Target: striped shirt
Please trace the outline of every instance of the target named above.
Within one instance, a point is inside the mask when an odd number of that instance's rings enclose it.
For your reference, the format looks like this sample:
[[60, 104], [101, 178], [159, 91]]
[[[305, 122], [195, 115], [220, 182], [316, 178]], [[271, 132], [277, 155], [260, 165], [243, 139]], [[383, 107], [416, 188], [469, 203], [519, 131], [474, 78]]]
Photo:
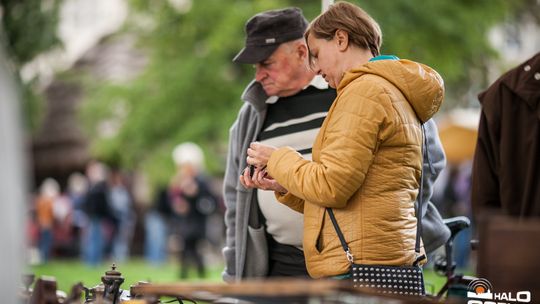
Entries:
[[[305, 159], [311, 160], [313, 143], [332, 103], [336, 96], [335, 90], [329, 89], [327, 84], [320, 76], [316, 76], [309, 85], [297, 94], [292, 96], [279, 98], [271, 97], [266, 101], [268, 105], [266, 118], [258, 138], [259, 142], [276, 147], [289, 146], [302, 154]], [[267, 231], [278, 243], [294, 246], [301, 249], [303, 236], [303, 215], [278, 202], [272, 191], [257, 190], [257, 194], [261, 212], [266, 221]]]

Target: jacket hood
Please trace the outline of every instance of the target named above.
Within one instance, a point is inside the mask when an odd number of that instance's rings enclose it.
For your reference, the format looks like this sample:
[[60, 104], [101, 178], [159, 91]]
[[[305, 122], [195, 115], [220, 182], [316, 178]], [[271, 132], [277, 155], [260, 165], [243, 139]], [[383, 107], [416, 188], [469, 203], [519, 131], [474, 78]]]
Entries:
[[444, 96], [444, 83], [442, 77], [433, 69], [425, 65], [408, 60], [380, 60], [369, 62], [357, 68], [350, 70], [345, 74], [338, 87], [338, 93], [351, 82], [363, 75], [367, 74], [371, 74], [379, 76], [390, 82], [400, 90], [411, 105], [420, 121], [424, 123], [432, 117], [439, 109], [442, 103]]
[[504, 89], [508, 90], [520, 98], [513, 99], [516, 100], [520, 100], [526, 103], [533, 110], [537, 109], [537, 108], [540, 103], [540, 78], [538, 78], [540, 70], [540, 52], [531, 58], [503, 75], [485, 91], [479, 94], [479, 101], [483, 104], [488, 92], [492, 92], [495, 94], [503, 94], [500, 92]]

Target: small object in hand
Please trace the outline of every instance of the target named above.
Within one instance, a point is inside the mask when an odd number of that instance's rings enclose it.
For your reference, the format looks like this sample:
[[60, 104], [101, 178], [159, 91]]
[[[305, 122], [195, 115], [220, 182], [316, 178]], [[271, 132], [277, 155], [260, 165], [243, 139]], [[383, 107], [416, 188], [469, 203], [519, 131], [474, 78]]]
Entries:
[[[250, 165], [249, 168], [249, 174], [251, 178], [253, 178], [254, 172], [255, 171], [255, 167], [254, 165]], [[267, 166], [265, 165], [259, 170], [261, 171], [265, 170]], [[266, 171], [264, 175], [266, 178], [266, 173], [267, 175]]]

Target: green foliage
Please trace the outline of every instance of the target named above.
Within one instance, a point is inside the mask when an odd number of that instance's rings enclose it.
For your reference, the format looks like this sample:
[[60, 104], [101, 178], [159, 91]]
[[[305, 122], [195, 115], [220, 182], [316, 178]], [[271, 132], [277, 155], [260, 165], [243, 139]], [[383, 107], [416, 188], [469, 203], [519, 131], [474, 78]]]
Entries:
[[32, 129], [37, 125], [41, 111], [42, 97], [36, 93], [35, 84], [35, 79], [27, 83], [22, 83], [19, 75], [19, 71], [24, 64], [29, 62], [38, 55], [60, 44], [56, 35], [56, 31], [58, 22], [58, 13], [61, 0], [55, 0], [46, 1], [36, 0], [0, 0], [0, 40], [7, 50], [9, 56], [14, 68], [20, 88], [24, 112], [27, 119], [28, 126]]
[[[134, 21], [138, 18], [151, 18], [156, 24], [151, 30], [141, 28], [136, 23], [127, 27], [140, 33], [140, 45], [147, 53], [150, 59], [146, 70], [135, 81], [122, 85], [109, 85], [102, 83], [89, 83], [86, 91], [90, 93], [84, 113], [87, 128], [95, 139], [94, 152], [97, 157], [108, 160], [120, 154], [122, 166], [144, 168], [150, 175], [152, 183], [163, 183], [170, 174], [173, 166], [170, 154], [175, 145], [185, 141], [192, 141], [201, 145], [206, 153], [209, 172], [219, 175], [223, 173], [223, 163], [229, 129], [241, 104], [239, 96], [252, 76], [251, 67], [240, 67], [233, 64], [231, 60], [234, 55], [243, 45], [243, 27], [246, 20], [256, 12], [285, 5], [283, 1], [266, 1], [262, 4], [239, 0], [233, 5], [224, 9], [222, 1], [216, 0], [193, 1], [192, 9], [186, 13], [177, 12], [165, 2], [152, 3], [146, 2], [135, 3]], [[115, 117], [114, 110], [120, 103], [129, 114], [122, 121], [118, 134], [112, 138], [101, 138], [95, 131], [99, 121]]]
[[364, 1], [359, 0], [353, 1], [361, 6], [379, 22], [383, 32], [383, 53], [390, 54], [395, 54], [400, 57], [422, 62], [434, 67], [444, 78], [447, 88], [447, 100], [451, 107], [464, 102], [457, 99], [475, 83], [484, 82], [486, 79], [472, 79], [471, 70], [484, 69], [490, 59], [496, 58], [497, 54], [489, 45], [487, 32], [495, 24], [511, 17], [514, 11], [522, 5], [525, 1], [488, 0], [466, 1], [439, 1], [435, 0], [423, 1], [394, 0], [390, 1]]
[[17, 0], [0, 0], [0, 6], [3, 8], [2, 25], [6, 35], [5, 39], [8, 47], [8, 51], [17, 64], [21, 65], [32, 60], [37, 55], [49, 49], [53, 46], [59, 43], [56, 32], [58, 21], [59, 0], [44, 1], [40, 0], [27, 0], [23, 1]]
[[44, 97], [38, 93], [36, 88], [37, 84], [36, 85], [37, 80], [35, 78], [29, 82], [24, 84], [19, 78], [17, 78], [20, 89], [21, 94], [22, 106], [22, 110], [24, 114], [26, 126], [27, 126], [29, 130], [35, 130], [40, 122], [43, 115]]
[[[88, 130], [95, 130], [100, 121], [111, 118], [121, 122], [118, 133], [112, 137], [105, 138], [94, 132], [90, 133], [95, 140], [94, 149], [95, 155], [104, 159], [118, 159], [122, 165], [131, 168], [143, 168], [150, 176], [152, 183], [163, 183], [173, 170], [170, 152], [175, 145], [184, 141], [193, 141], [203, 146], [207, 156], [207, 163], [212, 174], [219, 175], [223, 173], [228, 131], [241, 105], [240, 96], [245, 86], [254, 77], [251, 66], [233, 64], [231, 60], [244, 44], [244, 23], [254, 14], [263, 10], [293, 5], [301, 7], [309, 20], [315, 18], [321, 10], [321, 1], [286, 1], [210, 0], [184, 1], [192, 6], [184, 11], [175, 10], [167, 1], [131, 0], [132, 13], [125, 31], [139, 36], [139, 47], [147, 53], [149, 62], [144, 72], [132, 82], [120, 85], [93, 81], [87, 87], [90, 93], [84, 115]], [[470, 88], [471, 84], [482, 80], [472, 78], [470, 70], [483, 68], [488, 60], [497, 55], [487, 42], [487, 32], [491, 26], [510, 16], [515, 9], [522, 7], [524, 1], [487, 0], [467, 1], [407, 0], [371, 1], [353, 1], [359, 4], [380, 23], [384, 35], [383, 52], [426, 63], [440, 72], [447, 84], [448, 100], [453, 101]], [[123, 108], [126, 116], [118, 115], [118, 107]]]

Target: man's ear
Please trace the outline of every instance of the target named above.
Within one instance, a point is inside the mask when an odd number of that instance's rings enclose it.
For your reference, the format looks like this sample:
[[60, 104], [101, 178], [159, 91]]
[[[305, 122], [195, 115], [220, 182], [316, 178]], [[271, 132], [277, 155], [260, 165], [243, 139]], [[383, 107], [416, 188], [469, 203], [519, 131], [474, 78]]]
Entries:
[[297, 54], [299, 59], [303, 61], [305, 61], [308, 59], [309, 55], [309, 51], [306, 44], [304, 43], [299, 43], [296, 47], [296, 54]]
[[334, 40], [335, 39], [339, 51], [345, 51], [348, 47], [349, 41], [348, 34], [346, 31], [339, 29], [338, 29], [335, 34]]

